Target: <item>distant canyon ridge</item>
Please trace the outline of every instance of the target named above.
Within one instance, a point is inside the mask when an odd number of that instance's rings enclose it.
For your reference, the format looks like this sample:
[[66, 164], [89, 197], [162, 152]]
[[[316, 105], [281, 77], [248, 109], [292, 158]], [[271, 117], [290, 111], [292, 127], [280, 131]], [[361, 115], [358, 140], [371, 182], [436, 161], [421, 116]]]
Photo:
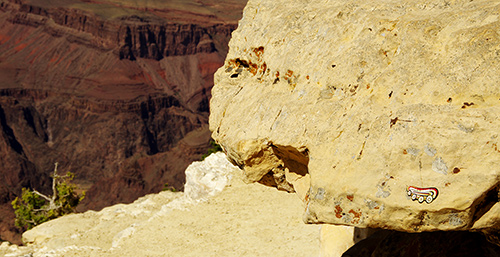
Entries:
[[20, 244], [20, 234], [13, 226], [14, 216], [10, 203], [26, 187], [48, 193], [51, 185], [50, 175], [57, 161], [61, 174], [70, 171], [76, 174], [75, 182], [81, 190], [86, 190], [86, 197], [79, 210], [99, 209], [119, 202], [128, 203], [145, 194], [162, 191], [165, 187], [181, 190], [185, 180], [183, 171], [189, 163], [200, 158], [209, 148], [210, 133], [207, 126], [210, 97], [214, 72], [223, 65], [231, 32], [236, 28], [246, 1], [240, 0], [216, 1], [171, 1], [105, 0], [101, 1], [71, 0], [0, 0], [0, 239]]

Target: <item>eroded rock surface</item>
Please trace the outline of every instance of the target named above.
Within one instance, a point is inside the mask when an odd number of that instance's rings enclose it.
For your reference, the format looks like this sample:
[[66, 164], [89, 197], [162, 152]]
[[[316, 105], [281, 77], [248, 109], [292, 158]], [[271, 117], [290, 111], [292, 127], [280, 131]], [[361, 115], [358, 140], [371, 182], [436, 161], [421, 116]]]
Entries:
[[0, 157], [0, 239], [20, 243], [20, 232], [14, 228], [14, 215], [10, 202], [21, 193], [21, 187], [33, 188], [45, 193], [50, 191], [50, 174], [54, 162], [59, 162], [61, 172], [72, 171], [77, 175], [75, 181], [80, 190], [87, 190], [86, 198], [79, 207], [79, 211], [98, 210], [115, 203], [129, 203], [146, 194], [161, 191], [165, 185], [181, 190], [185, 181], [184, 170], [191, 162], [199, 159], [209, 146], [210, 134], [208, 130], [208, 101], [213, 83], [213, 74], [223, 63], [231, 30], [235, 28], [245, 2], [241, 0], [230, 0], [227, 5], [213, 5], [213, 1], [183, 1], [181, 5], [163, 1], [90, 1], [0, 0]]
[[498, 210], [500, 171], [497, 164], [500, 158], [498, 131], [500, 107], [499, 68], [500, 38], [498, 34], [500, 5], [495, 1], [352, 1], [272, 1], [250, 0], [244, 11], [244, 15], [229, 44], [230, 50], [224, 66], [216, 74], [211, 103], [210, 125], [213, 135], [237, 165], [243, 167], [248, 180], [279, 184], [284, 181], [291, 185], [308, 185], [303, 197], [307, 205], [303, 219], [310, 223], [325, 223], [389, 229], [412, 232], [443, 230], [497, 230], [500, 219]]
[[[243, 183], [241, 170], [229, 163], [222, 152], [210, 156], [203, 161], [191, 164], [186, 171], [186, 193], [167, 191], [142, 197], [131, 204], [120, 204], [108, 207], [98, 212], [88, 211], [84, 213], [68, 215], [42, 224], [23, 234], [23, 239], [27, 246], [21, 247], [5, 243], [0, 246], [0, 255], [13, 256], [184, 256], [317, 256], [319, 239], [318, 226], [303, 223], [297, 214], [303, 207], [295, 195], [260, 185]], [[269, 198], [277, 199], [285, 205], [281, 208], [277, 208]]]

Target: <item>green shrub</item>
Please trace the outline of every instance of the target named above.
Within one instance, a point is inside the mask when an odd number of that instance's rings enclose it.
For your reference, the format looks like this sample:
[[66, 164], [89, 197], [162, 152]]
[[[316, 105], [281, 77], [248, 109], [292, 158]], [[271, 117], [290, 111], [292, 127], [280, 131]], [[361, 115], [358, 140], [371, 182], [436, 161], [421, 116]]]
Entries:
[[53, 177], [52, 186], [53, 196], [48, 196], [41, 193], [36, 190], [31, 191], [31, 190], [23, 187], [21, 198], [17, 197], [11, 203], [16, 215], [15, 225], [25, 231], [30, 229], [37, 225], [47, 221], [75, 211], [76, 206], [82, 201], [85, 196], [85, 191], [80, 195], [75, 192], [76, 186], [70, 183], [74, 179], [74, 174], [70, 172], [63, 176], [57, 175], [57, 169], [58, 163], [55, 163], [55, 167]]
[[166, 184], [165, 182], [164, 187], [162, 191], [167, 191], [167, 190], [172, 192], [176, 192], [178, 191], [174, 186], [170, 186], [167, 182]]
[[222, 151], [222, 147], [216, 143], [214, 142], [216, 141], [211, 140], [210, 142], [211, 148], [208, 149], [207, 153], [203, 154], [201, 158], [201, 160], [203, 160], [211, 154], [220, 151]]

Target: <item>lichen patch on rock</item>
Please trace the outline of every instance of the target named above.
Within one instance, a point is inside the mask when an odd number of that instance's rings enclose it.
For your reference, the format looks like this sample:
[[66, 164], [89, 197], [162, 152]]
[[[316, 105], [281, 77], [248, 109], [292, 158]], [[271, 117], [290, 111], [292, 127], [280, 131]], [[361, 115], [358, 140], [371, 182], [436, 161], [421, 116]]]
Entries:
[[[304, 220], [310, 223], [325, 223], [389, 229], [412, 232], [443, 230], [498, 229], [500, 217], [496, 211], [498, 197], [491, 197], [500, 185], [498, 134], [500, 106], [500, 62], [500, 38], [498, 34], [500, 5], [494, 1], [439, 1], [423, 2], [418, 0], [365, 2], [352, 0], [344, 1], [275, 1], [249, 0], [237, 30], [232, 34], [225, 66], [216, 73], [211, 103], [210, 126], [213, 138], [222, 145], [229, 157], [244, 170], [248, 181], [265, 181], [269, 184], [288, 181], [287, 174], [304, 174], [310, 187], [302, 198], [306, 204]], [[439, 197], [412, 201], [407, 191], [408, 186], [419, 188], [434, 188], [439, 191]]]

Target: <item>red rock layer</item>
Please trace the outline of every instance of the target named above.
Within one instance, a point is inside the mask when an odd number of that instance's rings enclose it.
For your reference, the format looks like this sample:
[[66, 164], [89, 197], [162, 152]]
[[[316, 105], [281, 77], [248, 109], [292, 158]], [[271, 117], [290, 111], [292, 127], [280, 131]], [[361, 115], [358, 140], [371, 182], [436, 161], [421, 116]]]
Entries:
[[210, 134], [207, 128], [208, 106], [214, 71], [223, 64], [227, 43], [234, 25], [220, 24], [211, 25], [166, 23], [160, 18], [127, 17], [122, 19], [106, 19], [94, 14], [75, 9], [39, 7], [20, 1], [0, 1], [0, 158], [0, 238], [19, 244], [20, 236], [13, 226], [13, 212], [9, 204], [21, 191], [22, 187], [35, 188], [47, 194], [50, 190], [50, 176], [54, 162], [59, 162], [60, 172], [71, 171], [75, 173], [77, 186], [87, 191], [87, 196], [78, 210], [98, 209], [120, 202], [130, 202], [145, 194], [161, 191], [166, 184], [181, 190], [184, 182], [184, 168], [207, 151]]
[[[44, 24], [46, 30], [54, 36], [62, 36], [68, 28], [76, 31], [85, 33], [80, 38], [76, 37], [75, 40], [106, 50], [113, 49], [119, 51], [119, 57], [134, 60], [139, 57], [159, 60], [167, 56], [179, 56], [200, 53], [209, 53], [217, 51], [216, 44], [227, 45], [230, 34], [235, 28], [236, 24], [221, 24], [209, 25], [169, 23], [157, 17], [139, 17], [134, 15], [112, 20], [107, 20], [78, 9], [46, 8], [16, 1], [3, 2], [1, 8], [11, 11], [14, 15], [9, 19], [12, 23], [38, 27]], [[221, 39], [223, 42], [213, 42]]]

